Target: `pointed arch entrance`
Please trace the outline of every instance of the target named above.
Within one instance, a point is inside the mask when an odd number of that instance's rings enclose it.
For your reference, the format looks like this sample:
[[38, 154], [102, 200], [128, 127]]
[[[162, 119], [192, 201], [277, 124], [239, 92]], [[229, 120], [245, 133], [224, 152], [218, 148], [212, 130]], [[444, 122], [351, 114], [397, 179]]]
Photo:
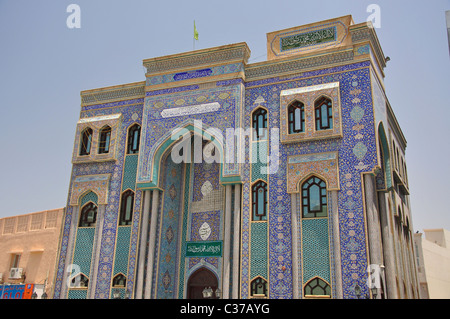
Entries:
[[[187, 285], [187, 299], [203, 299], [203, 289], [211, 287], [212, 291], [215, 292], [218, 287], [218, 281], [216, 275], [205, 267], [201, 267], [192, 274], [189, 278]], [[215, 298], [215, 294], [213, 293], [213, 298]]]
[[[222, 296], [227, 298], [230, 292], [231, 252], [235, 255], [234, 260], [239, 261], [239, 246], [230, 250], [232, 240], [239, 242], [240, 202], [241, 186], [234, 186], [234, 203], [232, 198], [233, 184], [241, 179], [239, 175], [225, 176], [224, 147], [213, 133], [191, 124], [185, 123], [172, 130], [170, 135], [165, 135], [153, 145], [147, 158], [140, 156], [139, 169], [145, 168], [144, 173], [139, 170], [137, 188], [145, 191], [144, 202], [147, 219], [141, 223], [145, 226], [150, 220], [150, 229], [143, 227], [142, 232], [141, 252], [147, 250], [146, 259], [140, 262], [140, 266], [136, 297], [141, 298], [180, 298], [203, 299], [203, 289], [211, 287], [214, 294], [221, 284], [220, 290], [226, 291]], [[220, 256], [207, 257], [204, 264], [200, 265], [201, 261], [197, 256], [186, 256], [182, 247], [188, 242], [194, 242], [203, 240], [223, 242], [223, 249]], [[233, 229], [230, 223], [234, 206], [237, 212]], [[238, 280], [232, 293], [238, 298]], [[178, 285], [183, 282], [187, 283], [183, 288]], [[226, 274], [225, 279], [220, 274]], [[174, 140], [172, 135], [179, 138]]]

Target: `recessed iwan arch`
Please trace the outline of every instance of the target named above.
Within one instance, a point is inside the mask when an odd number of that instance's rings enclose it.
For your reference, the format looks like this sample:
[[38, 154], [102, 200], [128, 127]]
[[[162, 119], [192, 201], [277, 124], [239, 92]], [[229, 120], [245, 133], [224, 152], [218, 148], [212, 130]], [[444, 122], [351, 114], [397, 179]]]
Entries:
[[240, 182], [240, 176], [236, 175], [229, 175], [224, 173], [224, 147], [223, 143], [224, 139], [220, 131], [206, 125], [201, 121], [189, 119], [167, 132], [152, 145], [148, 147], [145, 140], [146, 136], [144, 138], [142, 147], [149, 148], [148, 155], [140, 157], [138, 165], [137, 187], [140, 189], [149, 189], [158, 188], [160, 184], [159, 177], [159, 171], [161, 166], [162, 159], [164, 159], [166, 153], [171, 151], [180, 141], [191, 141], [191, 137], [195, 135], [211, 142], [219, 153], [214, 155], [220, 164], [220, 184]]

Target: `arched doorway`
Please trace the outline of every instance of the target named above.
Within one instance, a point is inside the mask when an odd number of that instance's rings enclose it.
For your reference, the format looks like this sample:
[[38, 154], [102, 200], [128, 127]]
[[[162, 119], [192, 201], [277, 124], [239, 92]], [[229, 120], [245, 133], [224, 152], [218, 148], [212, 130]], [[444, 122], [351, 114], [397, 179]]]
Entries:
[[[214, 293], [218, 287], [218, 282], [217, 278], [214, 273], [207, 269], [203, 267], [193, 273], [190, 277], [188, 281], [187, 288], [187, 299], [203, 299], [203, 293], [202, 293], [205, 288], [211, 287]], [[215, 294], [213, 294], [213, 298], [215, 298]]]

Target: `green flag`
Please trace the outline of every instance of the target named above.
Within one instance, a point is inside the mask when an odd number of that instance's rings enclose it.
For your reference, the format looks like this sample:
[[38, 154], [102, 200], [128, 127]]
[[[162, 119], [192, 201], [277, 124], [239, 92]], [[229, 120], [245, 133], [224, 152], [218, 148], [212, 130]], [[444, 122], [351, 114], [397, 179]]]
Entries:
[[199, 37], [198, 32], [196, 28], [195, 21], [194, 19], [194, 21], [194, 39], [197, 40], [198, 40], [198, 35]]

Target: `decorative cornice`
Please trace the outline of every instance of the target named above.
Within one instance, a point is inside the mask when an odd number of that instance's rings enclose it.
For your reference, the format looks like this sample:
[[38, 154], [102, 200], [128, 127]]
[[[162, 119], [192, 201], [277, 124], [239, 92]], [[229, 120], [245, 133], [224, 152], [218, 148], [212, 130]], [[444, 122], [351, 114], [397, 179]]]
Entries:
[[88, 105], [104, 103], [126, 99], [143, 98], [145, 94], [145, 82], [135, 82], [137, 83], [132, 83], [118, 86], [114, 86], [84, 91], [81, 92], [81, 105], [84, 106]]
[[264, 62], [248, 66], [245, 71], [246, 80], [251, 81], [266, 77], [280, 76], [301, 71], [321, 66], [345, 62], [353, 60], [354, 54], [352, 49], [323, 55], [301, 58], [293, 59], [283, 62], [280, 59], [273, 62]]
[[236, 62], [247, 63], [248, 59], [250, 56], [250, 50], [245, 42], [212, 48], [188, 52], [143, 60], [143, 65], [147, 70], [147, 74], [154, 74], [172, 72], [179, 70], [195, 69], [206, 65], [221, 64]]
[[353, 44], [362, 42], [369, 41], [374, 53], [375, 58], [376, 58], [380, 68], [382, 72], [386, 66], [386, 60], [374, 28], [370, 22], [366, 22], [350, 26], [349, 29], [351, 36]]

